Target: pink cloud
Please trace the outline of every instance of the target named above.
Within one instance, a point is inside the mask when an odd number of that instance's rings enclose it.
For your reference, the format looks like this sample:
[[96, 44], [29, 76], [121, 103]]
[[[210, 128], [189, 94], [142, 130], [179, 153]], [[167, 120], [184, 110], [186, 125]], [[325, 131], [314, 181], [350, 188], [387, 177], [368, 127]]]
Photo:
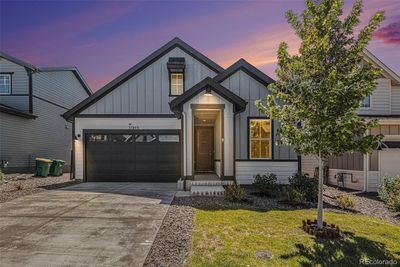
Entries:
[[395, 22], [389, 24], [377, 30], [372, 36], [380, 40], [385, 43], [389, 44], [400, 45], [400, 17], [399, 20]]

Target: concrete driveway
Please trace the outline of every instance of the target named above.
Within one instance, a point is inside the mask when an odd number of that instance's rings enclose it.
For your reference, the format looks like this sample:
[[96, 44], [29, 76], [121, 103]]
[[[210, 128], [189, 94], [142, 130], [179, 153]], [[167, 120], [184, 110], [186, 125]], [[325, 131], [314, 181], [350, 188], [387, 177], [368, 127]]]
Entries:
[[142, 266], [175, 193], [176, 184], [116, 183], [84, 183], [72, 186], [23, 197], [12, 201], [0, 204], [0, 266]]

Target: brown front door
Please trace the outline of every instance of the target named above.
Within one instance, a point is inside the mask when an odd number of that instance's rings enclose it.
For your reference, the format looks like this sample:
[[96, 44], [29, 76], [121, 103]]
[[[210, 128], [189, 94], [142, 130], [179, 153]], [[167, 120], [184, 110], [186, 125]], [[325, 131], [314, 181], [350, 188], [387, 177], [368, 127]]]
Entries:
[[196, 143], [195, 146], [195, 171], [200, 172], [206, 172], [213, 171], [213, 152], [214, 148], [213, 147], [214, 131], [213, 127], [196, 127], [195, 136]]

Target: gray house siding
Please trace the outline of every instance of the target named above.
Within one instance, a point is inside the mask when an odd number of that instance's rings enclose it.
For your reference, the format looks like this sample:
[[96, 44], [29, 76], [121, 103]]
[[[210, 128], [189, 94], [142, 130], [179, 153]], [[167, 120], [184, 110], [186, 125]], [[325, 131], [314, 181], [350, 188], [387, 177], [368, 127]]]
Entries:
[[[76, 105], [88, 96], [84, 89], [72, 71], [46, 71], [33, 74], [33, 96], [42, 98], [61, 106], [69, 109]], [[36, 111], [34, 106], [34, 108], [34, 114]]]
[[[240, 70], [229, 77], [221, 83], [224, 86], [247, 101], [248, 103], [245, 111], [236, 116], [236, 159], [241, 160], [248, 159], [248, 117], [259, 117], [263, 116], [254, 104], [257, 99], [266, 99], [269, 92], [266, 87], [243, 71]], [[274, 144], [274, 159], [285, 160], [296, 160], [297, 156], [291, 148], [286, 146], [279, 146]], [[279, 123], [274, 120], [274, 140], [277, 141], [277, 130], [279, 127]]]
[[6, 59], [0, 57], [0, 72], [12, 73], [11, 77], [12, 80], [11, 95], [0, 95], [0, 103], [6, 105], [25, 111], [29, 111], [29, 77], [26, 70], [23, 66], [16, 64]]
[[206, 77], [214, 77], [216, 73], [189, 55], [179, 48], [175, 48], [154, 62], [139, 73], [118, 87], [88, 108], [81, 112], [81, 114], [172, 114], [168, 103], [174, 98], [169, 96], [169, 76], [167, 66], [169, 57], [185, 57], [185, 89], [186, 91]]
[[391, 113], [395, 115], [400, 115], [400, 86], [392, 86], [391, 105]]
[[35, 163], [34, 160], [37, 157], [55, 158], [65, 160], [67, 165], [70, 165], [70, 160], [72, 125], [64, 120], [61, 116], [66, 110], [36, 98], [33, 98], [33, 104], [35, 108], [35, 113], [39, 118], [32, 120], [26, 119], [2, 113], [0, 113], [0, 159], [9, 161], [9, 164], [5, 171], [7, 172], [24, 171], [32, 171]]
[[363, 115], [389, 115], [391, 110], [390, 103], [392, 102], [390, 101], [391, 95], [391, 82], [389, 79], [383, 78], [379, 78], [381, 79], [377, 79], [377, 83], [376, 88], [373, 92], [371, 96], [371, 107], [369, 108], [361, 108], [357, 110], [358, 114]]

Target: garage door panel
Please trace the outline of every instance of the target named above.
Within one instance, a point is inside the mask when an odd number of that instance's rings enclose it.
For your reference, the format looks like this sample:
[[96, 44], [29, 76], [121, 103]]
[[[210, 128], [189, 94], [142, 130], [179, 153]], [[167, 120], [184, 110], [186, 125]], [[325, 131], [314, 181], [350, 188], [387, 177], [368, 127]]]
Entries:
[[181, 153], [179, 139], [179, 135], [161, 134], [163, 135], [148, 133], [150, 134], [96, 134], [88, 135], [86, 146], [86, 181], [113, 182], [174, 182], [178, 180], [180, 176]]

